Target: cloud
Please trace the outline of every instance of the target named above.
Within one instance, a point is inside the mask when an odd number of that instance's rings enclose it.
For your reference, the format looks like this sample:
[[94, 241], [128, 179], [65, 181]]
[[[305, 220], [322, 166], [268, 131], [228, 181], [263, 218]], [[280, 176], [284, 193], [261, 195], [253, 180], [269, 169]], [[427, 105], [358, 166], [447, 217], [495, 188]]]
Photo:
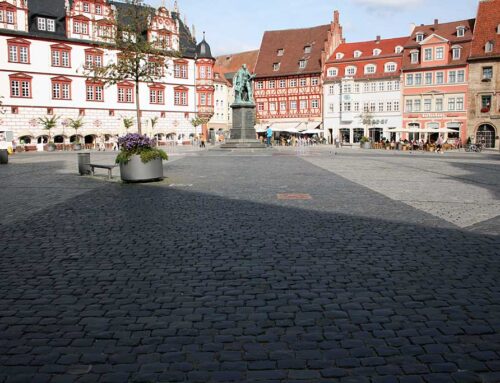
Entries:
[[351, 1], [365, 7], [370, 11], [379, 12], [393, 11], [391, 12], [399, 12], [408, 10], [417, 6], [421, 6], [423, 1], [421, 0], [358, 0], [353, 0]]

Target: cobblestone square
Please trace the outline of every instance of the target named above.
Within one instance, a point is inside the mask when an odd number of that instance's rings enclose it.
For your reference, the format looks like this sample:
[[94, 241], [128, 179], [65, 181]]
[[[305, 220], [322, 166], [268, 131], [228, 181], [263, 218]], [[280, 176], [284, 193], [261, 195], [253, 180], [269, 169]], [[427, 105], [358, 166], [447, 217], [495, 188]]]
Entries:
[[[124, 184], [100, 174], [95, 177], [78, 177], [75, 153], [16, 154], [0, 171], [0, 382], [426, 382], [500, 382], [500, 155], [493, 153], [472, 154], [461, 152], [443, 154], [352, 150], [325, 146], [297, 150], [292, 148], [245, 151], [174, 149], [165, 165], [166, 180], [149, 184]], [[114, 153], [91, 153], [94, 161], [113, 164]], [[278, 199], [279, 194], [309, 195], [311, 199]]]

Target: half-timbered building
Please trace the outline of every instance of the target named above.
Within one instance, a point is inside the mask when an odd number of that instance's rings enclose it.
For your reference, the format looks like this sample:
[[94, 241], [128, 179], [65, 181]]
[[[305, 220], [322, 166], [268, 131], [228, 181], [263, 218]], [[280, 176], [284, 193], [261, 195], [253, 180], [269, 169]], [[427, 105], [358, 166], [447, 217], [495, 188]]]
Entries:
[[274, 131], [294, 132], [313, 129], [321, 126], [323, 105], [322, 94], [322, 68], [325, 60], [342, 41], [342, 28], [339, 21], [339, 13], [335, 10], [333, 20], [330, 24], [310, 28], [270, 31], [264, 33], [255, 69], [256, 77], [254, 84], [254, 89], [258, 123], [257, 130], [264, 131], [266, 126], [270, 125]]

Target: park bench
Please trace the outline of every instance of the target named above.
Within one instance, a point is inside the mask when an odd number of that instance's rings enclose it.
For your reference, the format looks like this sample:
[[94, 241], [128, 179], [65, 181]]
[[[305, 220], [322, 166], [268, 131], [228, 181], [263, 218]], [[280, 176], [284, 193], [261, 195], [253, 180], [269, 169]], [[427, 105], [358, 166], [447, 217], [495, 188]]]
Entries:
[[340, 144], [342, 148], [343, 147], [345, 146], [346, 147], [351, 147], [351, 149], [353, 145], [348, 143], [342, 143]]
[[91, 169], [92, 174], [94, 177], [95, 169], [96, 168], [108, 169], [108, 179], [112, 179], [112, 169], [118, 166], [116, 165], [111, 165], [93, 164], [88, 164], [88, 165]]

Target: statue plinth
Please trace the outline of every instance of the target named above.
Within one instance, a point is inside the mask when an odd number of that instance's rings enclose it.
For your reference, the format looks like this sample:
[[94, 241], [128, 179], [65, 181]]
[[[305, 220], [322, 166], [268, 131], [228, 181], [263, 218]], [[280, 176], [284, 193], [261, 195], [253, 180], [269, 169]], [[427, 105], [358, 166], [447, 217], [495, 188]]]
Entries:
[[232, 127], [230, 131], [230, 139], [225, 144], [221, 145], [221, 148], [226, 149], [243, 149], [247, 148], [254, 149], [262, 149], [267, 146], [256, 139], [255, 122], [255, 109], [256, 107], [254, 103], [246, 102], [242, 102], [240, 103], [235, 103], [231, 105], [233, 118]]

